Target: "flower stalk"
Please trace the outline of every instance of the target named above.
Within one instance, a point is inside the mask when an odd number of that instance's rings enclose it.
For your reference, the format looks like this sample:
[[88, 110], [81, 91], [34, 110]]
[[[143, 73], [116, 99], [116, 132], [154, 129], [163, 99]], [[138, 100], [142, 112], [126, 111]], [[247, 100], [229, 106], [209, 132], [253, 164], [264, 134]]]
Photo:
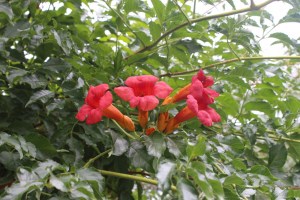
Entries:
[[[115, 177], [127, 179], [135, 181], [142, 182], [158, 186], [158, 181], [153, 179], [143, 177], [139, 176], [132, 175], [116, 172], [109, 171], [103, 170], [98, 170], [102, 175], [107, 176], [113, 176]], [[172, 191], [177, 192], [177, 188], [173, 185], [171, 187]]]

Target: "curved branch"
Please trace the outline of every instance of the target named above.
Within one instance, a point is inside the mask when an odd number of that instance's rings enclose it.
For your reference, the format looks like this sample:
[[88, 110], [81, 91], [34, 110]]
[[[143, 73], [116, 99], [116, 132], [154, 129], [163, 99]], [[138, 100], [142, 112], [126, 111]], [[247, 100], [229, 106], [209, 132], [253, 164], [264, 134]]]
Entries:
[[158, 39], [151, 44], [147, 46], [146, 46], [141, 49], [137, 51], [133, 54], [125, 58], [126, 59], [127, 59], [132, 56], [150, 50], [158, 44], [159, 42], [172, 33], [186, 26], [191, 24], [196, 23], [207, 20], [214, 19], [227, 16], [233, 15], [237, 14], [251, 11], [260, 9], [273, 2], [279, 0], [268, 0], [260, 4], [256, 4], [255, 6], [251, 5], [249, 7], [237, 10], [216, 14], [206, 16], [195, 19], [190, 20], [177, 26], [161, 35]]
[[[109, 171], [103, 170], [97, 170], [103, 175], [109, 176], [113, 176], [115, 177], [127, 179], [135, 181], [142, 182], [154, 185], [158, 186], [156, 185], [158, 185], [158, 181], [153, 179], [145, 178], [146, 177], [137, 176], [121, 173]], [[173, 191], [177, 191], [176, 187], [172, 185], [171, 188]]]
[[[236, 58], [219, 62], [217, 63], [212, 64], [202, 67], [202, 69], [212, 68], [217, 66], [234, 62], [246, 60], [255, 60], [272, 59], [277, 59], [275, 60], [282, 59], [300, 59], [300, 56], [264, 56], [266, 57], [261, 56], [263, 57], [244, 57]], [[174, 76], [187, 74], [196, 72], [200, 69], [196, 69], [194, 70], [187, 71], [181, 72], [171, 73], [161, 74], [160, 77], [161, 77], [170, 76], [168, 77]]]

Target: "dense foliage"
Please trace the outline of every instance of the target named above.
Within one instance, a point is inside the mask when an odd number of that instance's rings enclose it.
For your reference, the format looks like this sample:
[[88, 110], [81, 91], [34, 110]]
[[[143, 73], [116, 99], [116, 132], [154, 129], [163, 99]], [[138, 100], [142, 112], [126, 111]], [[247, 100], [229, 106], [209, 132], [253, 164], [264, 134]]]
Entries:
[[[8, 200], [19, 199], [184, 199], [300, 199], [300, 115], [300, 71], [299, 64], [300, 42], [283, 33], [271, 31], [278, 25], [291, 22], [300, 23], [300, 4], [298, 0], [283, 0], [290, 9], [279, 22], [274, 22], [272, 14], [266, 11], [265, 6], [277, 3], [273, 0], [260, 1], [256, 5], [253, 1], [211, 0], [150, 0], [146, 1], [134, 0], [107, 0], [101, 1], [85, 0], [0, 0], [0, 198]], [[166, 95], [161, 96], [159, 104], [147, 113], [146, 124], [141, 124], [141, 110], [132, 106], [117, 95], [115, 88], [126, 85], [126, 78], [141, 75], [153, 75], [173, 88], [172, 96], [192, 81], [199, 69], [203, 69], [206, 75], [214, 78], [213, 90], [220, 94], [210, 106], [221, 116], [221, 122], [206, 127], [195, 117], [183, 122], [169, 133], [157, 130], [157, 123], [160, 113], [168, 113], [172, 118], [186, 106], [185, 100], [161, 105]], [[113, 99], [112, 105], [131, 119], [135, 126], [135, 131], [106, 114], [100, 122], [88, 124], [75, 118], [90, 88], [107, 83]], [[274, 38], [274, 44], [283, 44], [287, 54], [279, 57], [261, 57], [260, 41], [266, 38]], [[263, 34], [259, 36], [252, 33], [252, 29], [259, 29]], [[85, 116], [76, 117], [84, 121]]]

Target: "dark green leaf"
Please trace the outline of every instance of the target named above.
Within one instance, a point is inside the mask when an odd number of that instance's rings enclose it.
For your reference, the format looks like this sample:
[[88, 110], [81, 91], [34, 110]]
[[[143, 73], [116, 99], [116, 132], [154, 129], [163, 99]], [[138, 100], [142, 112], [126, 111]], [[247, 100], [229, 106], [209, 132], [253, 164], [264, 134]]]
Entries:
[[248, 111], [259, 111], [264, 113], [270, 116], [271, 118], [274, 114], [274, 110], [272, 106], [268, 103], [263, 101], [253, 101], [246, 103], [244, 106], [244, 108]]
[[272, 146], [269, 150], [269, 158], [268, 163], [271, 168], [282, 168], [285, 163], [287, 158], [287, 154], [288, 154], [286, 149], [285, 144], [275, 144], [277, 145], [272, 145]]
[[170, 179], [173, 172], [175, 168], [175, 164], [172, 162], [168, 161], [164, 161], [160, 163], [158, 167], [158, 171], [156, 175], [157, 180], [158, 178], [159, 186], [163, 191], [169, 189], [170, 187]]
[[190, 161], [191, 160], [196, 157], [199, 156], [200, 156], [204, 155], [206, 148], [206, 138], [201, 136], [199, 136], [196, 145], [192, 145], [194, 146], [189, 145], [187, 148], [187, 153], [189, 157]]
[[42, 103], [46, 103], [49, 99], [54, 97], [54, 93], [52, 91], [46, 90], [41, 90], [37, 92], [32, 95], [27, 103], [26, 103], [25, 107], [27, 107], [29, 105], [38, 101], [41, 101]]
[[145, 143], [147, 150], [150, 156], [151, 155], [160, 158], [164, 152], [166, 148], [166, 144], [164, 140], [164, 136], [161, 133], [155, 132], [154, 133], [149, 136], [150, 137], [145, 137]]
[[31, 134], [25, 136], [26, 141], [28, 141], [35, 145], [35, 146], [37, 150], [37, 157], [38, 159], [42, 159], [44, 160], [52, 157], [56, 155], [56, 150], [52, 144], [50, 142], [45, 136], [37, 134]]
[[113, 143], [113, 153], [111, 154], [118, 156], [119, 156], [126, 152], [128, 148], [128, 143], [126, 139], [125, 139], [121, 136], [113, 131], [110, 131]]
[[190, 182], [184, 179], [179, 179], [177, 184], [177, 188], [180, 194], [181, 198], [181, 199], [186, 200], [198, 200], [198, 196], [196, 191], [194, 187], [192, 186]]
[[271, 173], [268, 168], [262, 165], [256, 165], [252, 167], [251, 168], [249, 171], [250, 173], [262, 175], [267, 177], [271, 179], [272, 180], [277, 180], [276, 177], [274, 177]]
[[164, 21], [165, 6], [164, 5], [160, 0], [151, 0], [152, 3], [156, 14], [161, 24], [162, 25]]

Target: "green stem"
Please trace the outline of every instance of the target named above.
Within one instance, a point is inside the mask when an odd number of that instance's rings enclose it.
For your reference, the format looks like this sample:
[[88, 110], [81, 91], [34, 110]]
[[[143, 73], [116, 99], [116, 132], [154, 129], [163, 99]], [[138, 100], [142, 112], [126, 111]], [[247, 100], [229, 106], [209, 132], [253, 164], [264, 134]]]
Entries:
[[[234, 62], [249, 60], [256, 60], [273, 59], [277, 60], [282, 59], [300, 59], [300, 56], [259, 56], [257, 57], [243, 57], [231, 59], [219, 62], [202, 67], [202, 69], [212, 68], [217, 66], [226, 64]], [[192, 73], [199, 71], [199, 69], [195, 69], [197, 70], [184, 71], [184, 72], [171, 73], [161, 74], [160, 77], [169, 76], [175, 76], [187, 74]]]
[[90, 159], [83, 167], [83, 168], [87, 168], [95, 161], [101, 157], [105, 155], [111, 151], [113, 149], [109, 149], [99, 154], [93, 158]]
[[126, 59], [127, 59], [131, 56], [151, 50], [154, 47], [162, 40], [174, 32], [186, 26], [191, 24], [196, 23], [207, 20], [234, 15], [259, 9], [273, 2], [278, 0], [268, 0], [260, 4], [254, 5], [255, 6], [252, 5], [249, 7], [237, 10], [216, 14], [206, 16], [190, 20], [179, 25], [161, 35], [158, 39], [151, 44], [147, 46], [144, 47], [133, 54], [125, 58]]
[[135, 140], [136, 139], [138, 138], [136, 138], [132, 135], [126, 132], [116, 121], [112, 119], [112, 120], [115, 124], [121, 131], [121, 132], [127, 136], [128, 137]]
[[[121, 173], [109, 171], [103, 170], [98, 170], [102, 175], [109, 176], [113, 176], [115, 177], [127, 179], [135, 181], [142, 182], [154, 185], [158, 186], [156, 185], [158, 185], [158, 181], [153, 179], [145, 178], [146, 177], [137, 176]], [[176, 187], [172, 185], [171, 188], [173, 191], [177, 191]]]

